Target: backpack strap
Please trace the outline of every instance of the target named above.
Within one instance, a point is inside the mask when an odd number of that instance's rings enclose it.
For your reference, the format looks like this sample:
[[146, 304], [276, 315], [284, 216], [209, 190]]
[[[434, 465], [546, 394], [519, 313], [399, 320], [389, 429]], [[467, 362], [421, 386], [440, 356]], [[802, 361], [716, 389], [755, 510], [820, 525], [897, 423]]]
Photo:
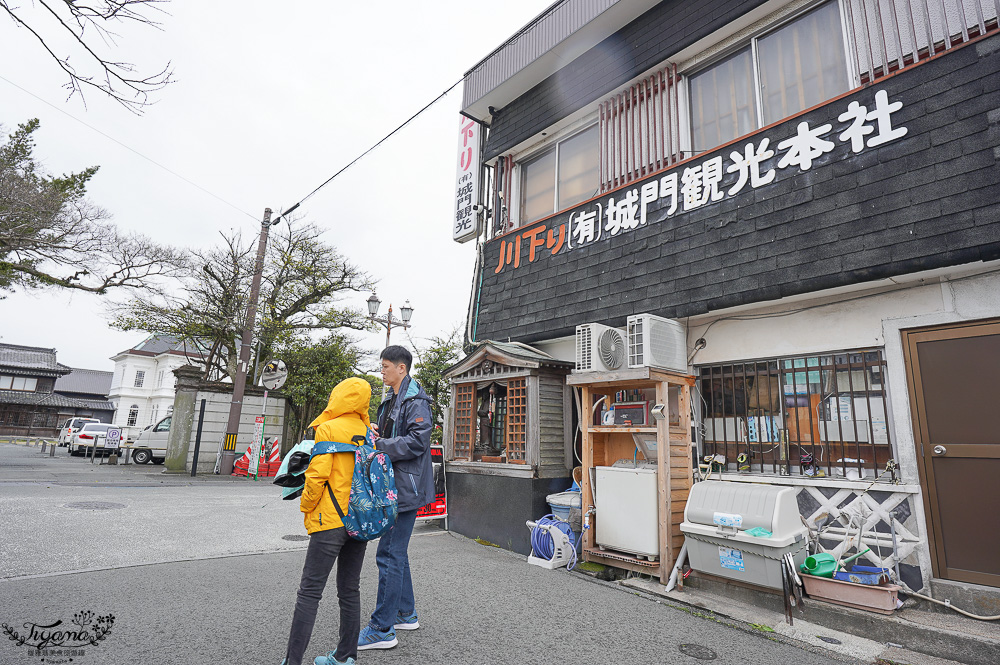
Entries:
[[310, 460], [317, 455], [342, 452], [355, 452], [357, 448], [354, 444], [349, 443], [326, 441], [316, 442], [311, 453]]
[[345, 515], [336, 499], [328, 482], [325, 482], [326, 488], [330, 496], [332, 502], [337, 512], [343, 523], [346, 518]]

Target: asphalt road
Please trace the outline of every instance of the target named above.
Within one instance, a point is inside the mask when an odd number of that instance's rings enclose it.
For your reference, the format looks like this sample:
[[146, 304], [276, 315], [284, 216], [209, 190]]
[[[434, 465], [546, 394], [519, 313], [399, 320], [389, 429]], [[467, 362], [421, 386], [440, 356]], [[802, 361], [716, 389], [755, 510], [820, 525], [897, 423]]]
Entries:
[[[92, 611], [95, 617], [113, 615], [115, 620], [106, 637], [80, 654], [30, 655], [28, 647], [7, 639], [0, 642], [0, 665], [38, 663], [110, 664], [279, 663], [282, 658], [304, 554], [304, 542], [282, 538], [305, 534], [296, 503], [276, 501], [277, 489], [266, 482], [163, 476], [159, 467], [95, 467], [64, 452], [53, 460], [30, 448], [0, 443], [0, 620], [21, 634], [61, 619], [69, 627], [75, 612]], [[400, 634], [400, 645], [393, 650], [361, 653], [360, 663], [390, 665], [405, 663], [463, 664], [478, 663], [694, 663], [808, 665], [846, 661], [752, 628], [656, 600], [635, 591], [564, 571], [549, 571], [526, 564], [523, 558], [422, 524], [409, 548], [421, 629]], [[334, 646], [336, 633], [335, 593], [324, 599], [308, 654], [315, 657]], [[362, 612], [372, 611], [378, 583], [372, 543], [362, 576]], [[121, 504], [115, 507], [71, 506], [89, 502]]]

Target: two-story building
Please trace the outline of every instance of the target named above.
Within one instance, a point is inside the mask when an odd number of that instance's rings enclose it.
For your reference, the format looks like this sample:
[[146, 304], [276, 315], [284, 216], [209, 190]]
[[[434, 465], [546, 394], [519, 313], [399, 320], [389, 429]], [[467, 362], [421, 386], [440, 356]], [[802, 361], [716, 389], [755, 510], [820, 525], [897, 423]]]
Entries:
[[[92, 374], [110, 374], [85, 370], [76, 370], [58, 362], [55, 349], [0, 343], [0, 434], [24, 436], [55, 437], [63, 420], [74, 416], [93, 417], [109, 423], [112, 406], [100, 392], [102, 385], [98, 379], [96, 387]], [[76, 379], [66, 381], [75, 375]]]
[[200, 350], [192, 349], [190, 345], [166, 335], [153, 335], [134, 347], [121, 352], [111, 358], [115, 363], [109, 399], [115, 404], [114, 423], [126, 427], [145, 427], [168, 415], [172, 409], [175, 395], [173, 370], [196, 361], [202, 357]]
[[[647, 313], [680, 322], [692, 387], [693, 455], [726, 480], [794, 487], [801, 515], [812, 522], [836, 518], [820, 542], [844, 550], [864, 522], [870, 562], [900, 566], [900, 576], [915, 590], [942, 579], [1000, 587], [1000, 531], [982, 521], [1000, 502], [1000, 417], [998, 412], [1000, 356], [1000, 34], [993, 0], [722, 0], [694, 3], [677, 0], [568, 0], [557, 2], [465, 75], [456, 240], [476, 240], [477, 258], [465, 338], [477, 349], [455, 368], [447, 467], [452, 525], [489, 525], [520, 504], [501, 497], [547, 485], [541, 458], [500, 450], [476, 423], [488, 429], [515, 394], [524, 400], [522, 374], [550, 387], [551, 408], [518, 401], [519, 424], [507, 436], [539, 428], [563, 439], [560, 477], [579, 463], [579, 392], [565, 382], [566, 367], [580, 365], [577, 326], [594, 323], [625, 330], [629, 317]], [[514, 525], [540, 516], [538, 501], [505, 520]]]

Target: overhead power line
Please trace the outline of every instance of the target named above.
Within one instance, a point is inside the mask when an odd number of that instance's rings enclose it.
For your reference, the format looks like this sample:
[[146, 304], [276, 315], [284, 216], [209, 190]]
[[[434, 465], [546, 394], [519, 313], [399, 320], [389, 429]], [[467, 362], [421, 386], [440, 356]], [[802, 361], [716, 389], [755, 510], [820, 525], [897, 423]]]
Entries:
[[42, 98], [1, 75], [0, 79], [30, 96], [115, 143], [201, 191], [239, 212], [257, 221], [257, 217], [202, 186], [113, 137]]
[[[0, 75], [0, 79], [32, 97], [128, 150], [223, 203], [259, 222], [256, 216], [242, 209], [187, 178], [91, 125], [78, 118], [4, 77]], [[276, 224], [285, 216], [289, 214], [331, 182], [418, 117], [443, 98], [462, 82], [465, 78], [460, 78], [432, 100], [377, 142], [363, 152], [316, 187], [293, 205], [283, 211], [273, 220], [272, 224]]]
[[315, 188], [296, 203], [279, 214], [273, 223], [277, 223], [281, 218], [297, 209], [299, 206], [340, 175], [419, 116], [444, 97], [449, 93], [465, 79], [461, 78], [449, 87], [418, 111], [376, 143], [359, 155], [345, 166], [340, 169]]

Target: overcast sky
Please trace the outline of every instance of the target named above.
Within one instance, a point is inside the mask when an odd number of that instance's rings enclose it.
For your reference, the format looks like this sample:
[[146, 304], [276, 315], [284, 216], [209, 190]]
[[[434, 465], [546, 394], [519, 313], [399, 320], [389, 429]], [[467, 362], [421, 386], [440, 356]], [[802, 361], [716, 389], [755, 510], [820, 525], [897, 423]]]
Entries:
[[[59, 174], [101, 166], [88, 188], [89, 199], [111, 212], [117, 225], [187, 248], [217, 244], [220, 231], [237, 228], [255, 238], [265, 206], [277, 211], [293, 204], [451, 85], [488, 53], [551, 4], [551, 0], [509, 0], [501, 5], [440, 0], [347, 3], [313, 0], [278, 3], [255, 0], [174, 1], [165, 5], [161, 32], [147, 28], [122, 31], [114, 57], [152, 70], [170, 60], [177, 80], [155, 96], [158, 101], [139, 118], [95, 92], [66, 101], [65, 77], [26, 32], [1, 13], [0, 120], [8, 132], [30, 118], [40, 118], [36, 152], [50, 173]], [[474, 243], [460, 245], [451, 241], [458, 115], [462, 92], [460, 87], [309, 200], [298, 212], [327, 230], [326, 239], [379, 281], [377, 291], [385, 309], [409, 299], [414, 311], [411, 334], [417, 342], [464, 324], [474, 265]], [[109, 357], [142, 341], [143, 334], [109, 329], [105, 298], [68, 290], [13, 294], [0, 302], [0, 342], [57, 348], [59, 362], [75, 367], [112, 370]], [[224, 203], [78, 122], [75, 117], [232, 204]], [[384, 331], [363, 336], [368, 349], [384, 345]], [[350, 300], [364, 309], [365, 293]]]

